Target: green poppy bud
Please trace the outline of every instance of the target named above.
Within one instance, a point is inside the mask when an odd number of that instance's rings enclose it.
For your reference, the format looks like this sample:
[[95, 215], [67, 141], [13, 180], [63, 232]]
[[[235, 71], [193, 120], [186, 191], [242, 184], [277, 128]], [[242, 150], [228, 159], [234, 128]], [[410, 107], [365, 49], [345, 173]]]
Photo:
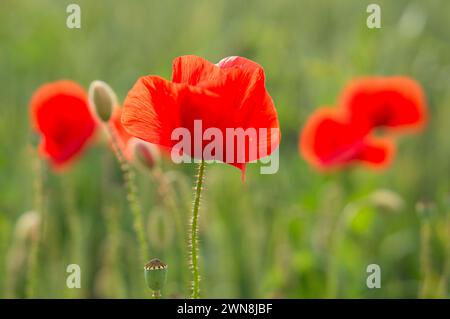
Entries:
[[92, 82], [89, 88], [89, 102], [91, 106], [97, 115], [99, 119], [104, 122], [108, 122], [111, 116], [113, 108], [117, 104], [117, 100], [116, 96], [114, 92], [109, 85], [102, 81], [97, 80]]
[[146, 282], [149, 288], [155, 292], [159, 295], [159, 293], [163, 288], [165, 284], [167, 275], [167, 269], [168, 269], [167, 265], [162, 262], [157, 258], [154, 258], [147, 263], [144, 268], [144, 273]]

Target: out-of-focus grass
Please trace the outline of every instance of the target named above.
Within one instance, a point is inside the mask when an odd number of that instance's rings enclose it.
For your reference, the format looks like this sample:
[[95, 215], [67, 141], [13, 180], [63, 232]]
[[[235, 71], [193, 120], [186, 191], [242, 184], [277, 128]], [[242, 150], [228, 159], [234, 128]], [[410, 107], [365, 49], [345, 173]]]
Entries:
[[[242, 55], [258, 62], [265, 67], [268, 88], [277, 106], [283, 137], [280, 152], [280, 169], [276, 175], [259, 175], [258, 166], [249, 165], [246, 184], [242, 184], [239, 171], [230, 166], [216, 164], [208, 166], [206, 186], [200, 220], [202, 295], [211, 297], [416, 297], [424, 284], [420, 245], [421, 226], [426, 218], [431, 228], [428, 259], [431, 268], [427, 273], [428, 297], [449, 297], [449, 282], [441, 275], [449, 268], [450, 160], [449, 125], [450, 111], [450, 26], [448, 21], [449, 1], [378, 1], [382, 9], [382, 30], [370, 30], [365, 26], [367, 1], [243, 1], [233, 0], [207, 1], [77, 1], [82, 10], [82, 29], [70, 30], [65, 27], [67, 1], [2, 0], [0, 14], [0, 289], [3, 297], [24, 297], [23, 264], [14, 265], [14, 230], [15, 224], [22, 213], [33, 208], [33, 174], [29, 149], [31, 131], [28, 118], [28, 102], [34, 89], [44, 82], [67, 77], [87, 86], [92, 79], [104, 79], [123, 98], [139, 76], [152, 73], [170, 77], [172, 58], [186, 54], [196, 54], [215, 62], [227, 55]], [[137, 261], [138, 249], [117, 163], [106, 145], [98, 145], [89, 149], [81, 160], [65, 174], [45, 173], [46, 233], [40, 252], [37, 295], [41, 297], [145, 297], [142, 265]], [[333, 104], [344, 83], [353, 77], [367, 74], [405, 74], [415, 78], [425, 87], [431, 114], [427, 129], [423, 134], [400, 139], [396, 159], [391, 168], [382, 174], [359, 169], [328, 175], [320, 175], [307, 166], [297, 153], [297, 137], [306, 118], [316, 107]], [[187, 263], [177, 248], [185, 236], [176, 232], [174, 219], [156, 203], [155, 186], [146, 174], [140, 173], [138, 178], [153, 254], [170, 265], [166, 296], [181, 297], [187, 294]], [[165, 169], [174, 171], [185, 226], [190, 208], [190, 187], [194, 170], [193, 165], [175, 166], [165, 163]], [[404, 199], [405, 205], [398, 213], [384, 212], [370, 204], [369, 195], [381, 188], [391, 189]], [[82, 290], [66, 288], [66, 265], [78, 263], [82, 270]], [[370, 290], [366, 287], [366, 265], [378, 263], [382, 270], [382, 288]], [[423, 200], [432, 202], [435, 208], [428, 218], [417, 215], [415, 204]], [[357, 215], [346, 221], [343, 211], [352, 204]], [[17, 278], [12, 278], [11, 268], [17, 269]]]

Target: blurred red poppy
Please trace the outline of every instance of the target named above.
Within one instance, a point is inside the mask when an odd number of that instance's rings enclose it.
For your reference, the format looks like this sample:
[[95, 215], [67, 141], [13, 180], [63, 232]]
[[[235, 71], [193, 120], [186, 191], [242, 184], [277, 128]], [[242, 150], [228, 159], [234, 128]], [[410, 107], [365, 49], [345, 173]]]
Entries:
[[50, 160], [55, 168], [60, 168], [80, 154], [92, 136], [96, 128], [97, 123], [90, 111], [88, 104], [87, 93], [82, 87], [73, 81], [66, 80], [61, 80], [44, 85], [37, 89], [33, 95], [30, 104], [31, 119], [35, 130], [43, 137], [39, 149], [41, 154]]
[[339, 168], [356, 163], [360, 163], [375, 168], [382, 168], [388, 165], [393, 155], [394, 149], [394, 144], [388, 139], [375, 138], [369, 135], [370, 129], [365, 124], [365, 122], [352, 122], [345, 112], [339, 110], [328, 108], [324, 108], [316, 111], [307, 121], [300, 138], [299, 149], [301, 153], [307, 161], [319, 170], [327, 170]]
[[[273, 102], [266, 90], [264, 71], [257, 63], [241, 57], [228, 57], [216, 64], [211, 63], [197, 56], [183, 56], [175, 59], [173, 64], [172, 82], [157, 76], [147, 76], [140, 78], [130, 91], [124, 103], [122, 122], [130, 134], [147, 141], [170, 148], [176, 148], [178, 141], [170, 138], [176, 128], [185, 128], [190, 132], [191, 144], [190, 150], [182, 149], [186, 154], [198, 159], [217, 159], [237, 167], [244, 172], [246, 163], [271, 154], [279, 146], [280, 135], [277, 115]], [[196, 120], [201, 120], [201, 129], [203, 133], [210, 128], [218, 128], [222, 134], [224, 149], [222, 154], [214, 154], [209, 158], [205, 158], [203, 150], [209, 142], [204, 140], [198, 141], [195, 135], [194, 125]], [[256, 135], [250, 142], [243, 145], [233, 141], [233, 146], [226, 138], [226, 129], [256, 129]], [[254, 154], [248, 149], [251, 142], [258, 149]], [[260, 129], [268, 129], [267, 135], [260, 133]], [[244, 154], [243, 158], [238, 158], [236, 154]]]
[[379, 127], [387, 129], [404, 130], [409, 129], [418, 130], [424, 127], [427, 117], [427, 109], [424, 94], [419, 84], [415, 81], [407, 77], [367, 77], [353, 80], [344, 89], [340, 99], [340, 105], [348, 111], [354, 123], [367, 122], [368, 126], [375, 128]]

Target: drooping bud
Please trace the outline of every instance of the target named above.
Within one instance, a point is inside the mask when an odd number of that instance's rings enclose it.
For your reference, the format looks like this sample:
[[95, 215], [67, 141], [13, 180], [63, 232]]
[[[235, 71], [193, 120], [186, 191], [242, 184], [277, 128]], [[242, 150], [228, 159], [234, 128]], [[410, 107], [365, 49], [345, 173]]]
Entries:
[[35, 211], [28, 211], [21, 215], [16, 224], [15, 231], [16, 238], [22, 241], [33, 241], [38, 240], [39, 236], [40, 224], [41, 220], [40, 219], [40, 215]]
[[157, 146], [151, 143], [138, 139], [133, 139], [130, 146], [132, 147], [133, 157], [136, 162], [140, 165], [148, 169], [153, 169], [160, 159], [160, 152]]
[[147, 263], [144, 268], [144, 273], [146, 282], [149, 288], [154, 292], [154, 296], [157, 297], [160, 295], [160, 292], [164, 287], [166, 281], [167, 273], [168, 268], [166, 264], [161, 261], [157, 258], [154, 258]]
[[97, 115], [99, 119], [107, 123], [111, 116], [113, 108], [117, 103], [117, 99], [115, 94], [111, 87], [106, 83], [102, 81], [97, 80], [92, 82], [89, 88], [89, 102], [91, 106]]
[[400, 212], [403, 208], [405, 204], [403, 198], [397, 193], [391, 190], [387, 189], [379, 189], [375, 191], [370, 195], [370, 200], [373, 205], [380, 210], [384, 212]]

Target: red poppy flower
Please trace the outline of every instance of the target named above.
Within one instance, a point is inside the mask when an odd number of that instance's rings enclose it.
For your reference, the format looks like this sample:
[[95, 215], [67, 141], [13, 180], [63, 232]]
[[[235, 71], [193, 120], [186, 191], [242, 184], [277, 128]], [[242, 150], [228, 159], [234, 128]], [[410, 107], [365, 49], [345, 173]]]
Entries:
[[363, 123], [351, 122], [347, 114], [336, 109], [324, 108], [317, 111], [309, 118], [304, 128], [300, 138], [299, 149], [301, 153], [308, 162], [320, 170], [327, 170], [341, 167], [356, 163], [360, 163], [375, 168], [382, 168], [388, 165], [393, 155], [394, 149], [394, 144], [388, 139], [375, 138], [369, 135], [369, 128]]
[[97, 124], [89, 109], [88, 104], [87, 94], [81, 86], [74, 82], [66, 80], [62, 80], [41, 86], [33, 95], [30, 103], [31, 113], [31, 118], [34, 128], [42, 137], [42, 141], [39, 147], [40, 153], [51, 161], [55, 167], [60, 167], [73, 159], [80, 154], [93, 134]]
[[[231, 57], [224, 59], [217, 64], [210, 63], [202, 58], [194, 56], [185, 56], [174, 59], [173, 65], [172, 82], [157, 76], [147, 76], [140, 78], [130, 91], [124, 103], [122, 122], [130, 134], [147, 141], [170, 148], [177, 148], [178, 141], [170, 138], [176, 128], [185, 128], [190, 132], [191, 140], [190, 149], [182, 149], [184, 153], [196, 158], [205, 160], [216, 159], [240, 168], [244, 172], [245, 164], [270, 154], [278, 147], [280, 136], [278, 118], [273, 102], [266, 90], [264, 71], [257, 63], [241, 57]], [[201, 120], [201, 135], [210, 128], [217, 128], [222, 134], [223, 153], [219, 152], [207, 158], [204, 153], [204, 149], [211, 142], [203, 139], [199, 141], [195, 135], [194, 126], [196, 120]], [[255, 129], [256, 134], [247, 139], [248, 143], [240, 144], [226, 138], [227, 129]], [[252, 152], [250, 145], [256, 146], [257, 152]]]
[[423, 127], [427, 119], [426, 104], [424, 94], [419, 84], [413, 80], [407, 77], [367, 77], [351, 81], [344, 90], [340, 100], [340, 105], [347, 110], [352, 117], [352, 122], [367, 122], [368, 125], [374, 128], [379, 127], [398, 130], [413, 129], [417, 130]]

